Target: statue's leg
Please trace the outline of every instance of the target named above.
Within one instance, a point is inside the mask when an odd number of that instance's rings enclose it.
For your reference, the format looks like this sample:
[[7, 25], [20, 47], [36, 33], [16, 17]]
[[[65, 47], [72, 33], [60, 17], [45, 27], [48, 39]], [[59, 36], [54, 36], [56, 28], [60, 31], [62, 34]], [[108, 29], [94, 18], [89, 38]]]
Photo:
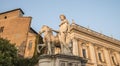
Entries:
[[47, 54], [49, 54], [49, 47], [47, 42], [47, 49], [46, 47], [47, 51]]
[[37, 45], [37, 52], [40, 53], [39, 45]]
[[63, 54], [66, 54], [67, 50], [66, 49], [66, 38], [64, 33], [62, 33], [61, 37], [62, 35], [62, 40], [63, 50]]
[[51, 50], [51, 46], [49, 41], [48, 43], [48, 54], [52, 54]]
[[65, 41], [65, 37], [64, 33], [61, 33], [59, 36], [60, 43], [61, 49], [61, 54], [65, 54], [65, 46], [63, 46], [67, 43]]
[[64, 54], [64, 47], [62, 42], [61, 45], [61, 54]]
[[58, 34], [59, 39], [60, 43], [60, 48], [61, 46], [60, 51], [61, 55], [63, 52], [63, 48], [61, 38], [61, 34]]
[[54, 43], [50, 43], [53, 44], [51, 46], [51, 50], [52, 54], [55, 54], [55, 47]]

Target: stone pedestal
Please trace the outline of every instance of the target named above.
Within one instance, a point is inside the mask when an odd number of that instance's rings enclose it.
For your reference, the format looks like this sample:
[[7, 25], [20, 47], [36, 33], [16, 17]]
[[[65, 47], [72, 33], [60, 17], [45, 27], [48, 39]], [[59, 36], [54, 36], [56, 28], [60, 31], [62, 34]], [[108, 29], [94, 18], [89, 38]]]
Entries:
[[87, 60], [82, 58], [82, 57], [75, 56], [65, 55], [58, 54], [54, 55], [41, 55], [39, 58], [38, 66], [86, 66]]

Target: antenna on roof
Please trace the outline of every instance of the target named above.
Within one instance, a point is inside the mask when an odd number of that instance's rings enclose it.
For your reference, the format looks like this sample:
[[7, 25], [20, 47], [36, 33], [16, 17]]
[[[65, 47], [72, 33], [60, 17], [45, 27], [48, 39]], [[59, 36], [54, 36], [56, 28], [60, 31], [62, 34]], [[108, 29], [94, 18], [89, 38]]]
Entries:
[[100, 31], [101, 35], [103, 33], [101, 29]]
[[72, 20], [72, 24], [75, 24], [75, 22], [73, 18]]
[[111, 38], [113, 38], [113, 35], [111, 33]]
[[88, 24], [87, 28], [90, 29], [89, 25]]

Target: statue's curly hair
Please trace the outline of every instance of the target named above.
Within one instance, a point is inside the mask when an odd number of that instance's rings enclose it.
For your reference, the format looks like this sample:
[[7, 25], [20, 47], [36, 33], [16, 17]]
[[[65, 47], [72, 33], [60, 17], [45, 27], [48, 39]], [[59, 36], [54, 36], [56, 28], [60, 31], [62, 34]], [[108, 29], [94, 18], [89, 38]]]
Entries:
[[59, 17], [63, 16], [66, 20], [66, 16], [63, 14], [62, 13]]

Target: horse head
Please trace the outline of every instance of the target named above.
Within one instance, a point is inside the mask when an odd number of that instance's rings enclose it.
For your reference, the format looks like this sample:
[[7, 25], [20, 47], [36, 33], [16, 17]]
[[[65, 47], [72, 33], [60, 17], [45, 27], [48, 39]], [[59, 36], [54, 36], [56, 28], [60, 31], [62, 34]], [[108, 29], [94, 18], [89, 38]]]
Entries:
[[43, 25], [39, 32], [39, 34], [41, 34], [45, 32], [50, 30], [50, 28], [48, 26], [44, 25]]

